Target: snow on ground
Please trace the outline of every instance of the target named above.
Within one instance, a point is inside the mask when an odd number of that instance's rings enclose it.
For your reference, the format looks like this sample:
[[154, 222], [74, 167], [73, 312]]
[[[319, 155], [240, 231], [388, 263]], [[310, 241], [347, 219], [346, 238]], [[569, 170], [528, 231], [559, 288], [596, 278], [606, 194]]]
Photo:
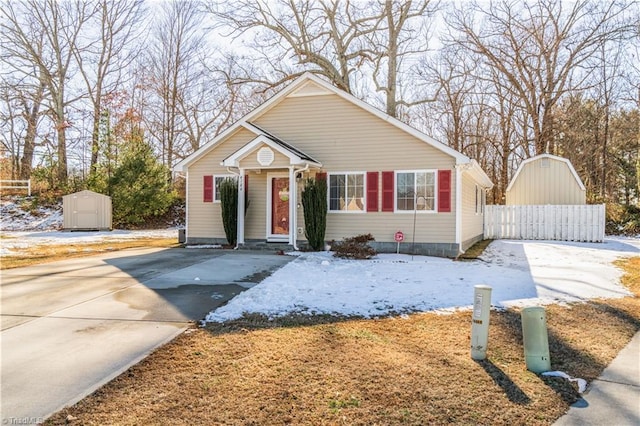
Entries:
[[175, 238], [177, 242], [178, 234], [177, 229], [144, 230], [134, 231], [120, 230], [93, 232], [64, 232], [60, 231], [63, 225], [62, 203], [40, 208], [30, 211], [23, 207], [29, 203], [19, 197], [0, 200], [0, 256], [19, 256], [24, 249], [40, 245], [77, 244], [97, 242], [119, 241], [143, 238]]
[[629, 292], [620, 284], [621, 271], [611, 263], [617, 259], [640, 254], [640, 239], [609, 238], [603, 243], [575, 243], [569, 242], [500, 240], [492, 242], [483, 255], [483, 261], [455, 261], [441, 258], [387, 254], [381, 254], [369, 261], [342, 260], [332, 257], [331, 253], [304, 253], [256, 286], [238, 295], [227, 304], [210, 313], [205, 320], [212, 322], [221, 322], [238, 318], [245, 313], [261, 313], [271, 317], [280, 316], [290, 313], [321, 313], [364, 316], [369, 317], [404, 312], [445, 311], [471, 308], [475, 284], [485, 284], [492, 287], [492, 305], [499, 308], [514, 306], [530, 306], [581, 301], [596, 298], [614, 298], [628, 296]]
[[44, 245], [77, 244], [103, 242], [111, 242], [145, 238], [175, 238], [177, 242], [178, 234], [178, 229], [165, 229], [163, 230], [136, 230], [132, 231], [124, 230], [102, 231], [72, 232], [59, 231], [39, 232], [30, 232], [26, 231], [18, 232], [0, 232], [0, 256], [16, 256], [20, 255], [22, 250], [30, 247]]
[[38, 207], [32, 211], [24, 210], [20, 203], [15, 199], [0, 200], [0, 229], [5, 231], [42, 230], [54, 230], [61, 229], [63, 224], [63, 218], [61, 206]]

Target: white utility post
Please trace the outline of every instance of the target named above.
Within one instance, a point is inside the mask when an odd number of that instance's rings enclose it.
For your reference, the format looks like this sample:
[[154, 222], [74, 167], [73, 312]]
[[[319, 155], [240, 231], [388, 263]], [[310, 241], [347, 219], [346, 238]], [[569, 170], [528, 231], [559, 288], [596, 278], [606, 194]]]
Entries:
[[471, 348], [471, 357], [475, 360], [484, 360], [486, 355], [488, 340], [491, 300], [492, 287], [485, 285], [476, 285], [474, 288], [474, 299], [472, 319]]

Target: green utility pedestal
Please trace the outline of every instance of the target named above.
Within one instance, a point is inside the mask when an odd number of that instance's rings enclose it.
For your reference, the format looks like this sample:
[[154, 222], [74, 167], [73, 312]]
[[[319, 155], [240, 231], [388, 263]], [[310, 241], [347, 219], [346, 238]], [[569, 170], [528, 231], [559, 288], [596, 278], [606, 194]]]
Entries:
[[529, 307], [523, 309], [521, 313], [524, 351], [525, 358], [527, 369], [537, 374], [551, 370], [547, 329], [546, 324], [546, 316], [544, 308], [540, 307]]

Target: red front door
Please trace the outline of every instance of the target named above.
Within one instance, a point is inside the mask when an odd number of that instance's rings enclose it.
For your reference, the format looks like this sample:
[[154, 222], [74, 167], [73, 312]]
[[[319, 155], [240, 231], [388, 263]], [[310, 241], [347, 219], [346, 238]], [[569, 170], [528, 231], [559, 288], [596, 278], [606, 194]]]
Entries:
[[271, 183], [272, 190], [271, 225], [271, 235], [289, 235], [289, 229], [289, 178], [281, 177], [273, 177]]

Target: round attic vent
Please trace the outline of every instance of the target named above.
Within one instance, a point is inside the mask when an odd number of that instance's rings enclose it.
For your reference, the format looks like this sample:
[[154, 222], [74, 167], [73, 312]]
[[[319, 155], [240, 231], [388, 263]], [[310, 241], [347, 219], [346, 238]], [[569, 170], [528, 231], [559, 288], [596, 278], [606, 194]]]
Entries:
[[271, 149], [267, 147], [262, 147], [257, 153], [257, 160], [260, 165], [264, 166], [268, 166], [272, 164], [274, 160], [274, 153]]

